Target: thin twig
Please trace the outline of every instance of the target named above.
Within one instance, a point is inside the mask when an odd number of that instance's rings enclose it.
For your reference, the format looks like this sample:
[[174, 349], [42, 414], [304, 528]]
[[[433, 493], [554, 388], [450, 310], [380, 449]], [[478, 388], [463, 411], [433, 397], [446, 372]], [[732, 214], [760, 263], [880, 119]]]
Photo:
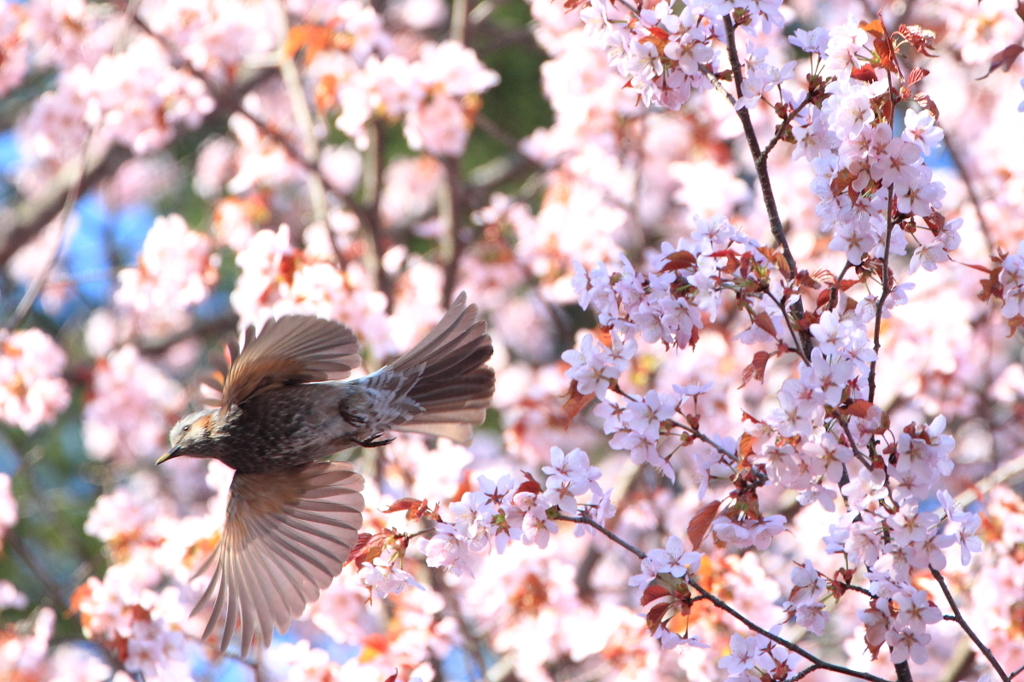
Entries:
[[982, 210], [982, 201], [978, 193], [971, 174], [969, 173], [956, 145], [951, 140], [948, 132], [944, 132], [947, 153], [963, 183], [969, 200], [975, 209], [979, 227], [986, 242], [988, 252], [993, 253], [997, 245], [992, 235], [992, 231], [989, 226]]
[[1010, 682], [1010, 677], [1006, 674], [993, 654], [984, 644], [966, 621], [961, 612], [941, 573], [933, 567], [929, 566], [932, 575], [938, 583], [952, 611], [956, 621], [997, 673], [1003, 682]]
[[382, 267], [383, 257], [388, 247], [388, 240], [384, 228], [380, 208], [384, 185], [384, 171], [386, 163], [385, 127], [381, 121], [375, 119], [367, 130], [371, 146], [365, 157], [364, 172], [364, 198], [365, 206], [360, 221], [364, 228], [364, 234], [369, 238], [372, 249], [367, 252], [365, 262], [376, 282], [377, 288], [385, 294], [388, 300], [387, 311], [390, 312], [393, 304], [393, 283], [390, 276]]
[[889, 259], [892, 233], [895, 226], [893, 219], [894, 208], [893, 203], [893, 187], [890, 185], [887, 196], [887, 221], [884, 251], [882, 265], [883, 269], [882, 276], [882, 290], [876, 308], [875, 321], [873, 335], [873, 347], [876, 357], [870, 364], [867, 378], [869, 391], [868, 401], [873, 403], [876, 385], [876, 372], [880, 345], [881, 321], [883, 317], [884, 305], [891, 291], [890, 279], [891, 275]]
[[785, 131], [788, 126], [803, 109], [812, 102], [813, 96], [809, 91], [801, 103], [786, 115], [778, 125], [775, 134], [762, 151], [760, 156], [755, 160], [758, 165], [767, 162], [767, 158], [776, 145], [782, 140]]
[[13, 532], [4, 537], [4, 543], [12, 548], [21, 559], [31, 573], [47, 592], [51, 600], [63, 610], [68, 610], [69, 602], [62, 592], [60, 585], [47, 571], [44, 565], [40, 563], [32, 552], [17, 533]]
[[646, 554], [641, 550], [635, 547], [609, 530], [585, 513], [582, 513], [578, 516], [570, 516], [560, 513], [556, 517], [557, 520], [567, 521], [589, 526], [593, 528], [617, 544], [634, 554], [642, 560], [646, 558]]
[[775, 303], [782, 313], [783, 317], [793, 339], [794, 346], [793, 350], [799, 355], [806, 365], [811, 365], [810, 357], [805, 353], [804, 344], [797, 332], [793, 327], [792, 322], [783, 303], [774, 296], [770, 290], [766, 292], [767, 297]]
[[442, 296], [442, 306], [448, 306], [453, 298], [459, 263], [465, 244], [461, 234], [463, 226], [469, 223], [469, 212], [466, 187], [462, 181], [459, 160], [452, 158], [442, 158], [446, 171], [445, 192], [441, 193], [439, 204], [439, 213], [445, 223], [440, 244], [440, 259], [444, 267], [444, 278]]
[[[90, 125], [81, 151], [71, 163], [73, 181], [70, 185], [57, 218], [58, 236], [52, 252], [26, 291], [11, 317], [4, 326], [8, 329], [17, 328], [28, 314], [47, 283], [51, 272], [58, 260], [65, 246], [70, 214], [81, 195], [84, 187], [88, 169], [89, 152], [96, 138], [96, 134], [102, 123], [101, 119]], [[127, 46], [129, 38], [129, 30], [137, 13], [141, 0], [131, 0], [125, 9], [123, 17], [124, 21], [113, 44], [113, 54], [122, 53]]]
[[871, 682], [889, 682], [882, 678], [866, 673], [857, 671], [822, 660], [801, 647], [761, 627], [734, 609], [725, 602], [714, 595], [698, 583], [694, 577], [689, 576], [687, 583], [718, 608], [729, 614], [744, 624], [748, 629], [759, 634], [804, 658], [819, 668]]
[[[277, 64], [288, 97], [297, 130], [301, 141], [303, 158], [308, 165], [319, 168], [321, 149], [314, 130], [314, 122], [299, 72], [292, 57], [286, 53], [283, 46], [277, 50]], [[313, 221], [327, 225], [327, 205], [325, 185], [320, 173], [306, 173], [306, 183], [310, 198]], [[290, 30], [290, 22], [287, 10], [282, 0], [279, 0], [272, 5], [279, 32], [285, 37]]]
[[[767, 166], [767, 154], [762, 153], [749, 112], [745, 107], [739, 107], [737, 111], [752, 158], [755, 164], [756, 172], [773, 237], [781, 249], [789, 270], [789, 278], [795, 278], [798, 273], [797, 264], [790, 248], [777, 206]], [[727, 41], [727, 50], [734, 80], [737, 99], [742, 97], [742, 69], [736, 43], [735, 28], [730, 15], [726, 14], [723, 18]], [[811, 335], [806, 331], [801, 331], [801, 336], [804, 355], [809, 357], [812, 346]], [[792, 307], [797, 319], [803, 318], [804, 310], [798, 290]]]

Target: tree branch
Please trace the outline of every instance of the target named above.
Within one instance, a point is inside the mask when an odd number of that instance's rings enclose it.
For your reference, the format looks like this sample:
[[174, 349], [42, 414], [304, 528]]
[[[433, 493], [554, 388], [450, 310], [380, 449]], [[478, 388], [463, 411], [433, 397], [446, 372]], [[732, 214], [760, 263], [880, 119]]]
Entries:
[[965, 633], [971, 640], [993, 668], [1003, 682], [1010, 682], [1010, 678], [1002, 668], [990, 649], [986, 647], [964, 618], [941, 573], [933, 567], [929, 566], [930, 572], [938, 583], [954, 615], [954, 619]]

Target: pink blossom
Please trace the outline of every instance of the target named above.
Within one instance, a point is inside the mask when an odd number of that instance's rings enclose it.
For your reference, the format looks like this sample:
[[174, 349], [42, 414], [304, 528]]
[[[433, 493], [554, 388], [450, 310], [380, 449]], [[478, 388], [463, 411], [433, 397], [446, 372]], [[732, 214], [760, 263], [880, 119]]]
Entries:
[[67, 408], [71, 401], [68, 385], [62, 375], [67, 361], [67, 355], [47, 334], [37, 328], [12, 332], [0, 330], [0, 420], [19, 428], [27, 433], [33, 433], [40, 425], [53, 423], [59, 414]]
[[185, 395], [180, 386], [166, 377], [156, 365], [142, 357], [134, 346], [124, 346], [97, 363], [93, 378], [92, 397], [86, 404], [83, 413], [83, 437], [88, 454], [96, 460], [130, 461], [136, 458], [155, 458], [166, 446], [168, 430], [185, 407]]
[[665, 549], [656, 548], [648, 551], [648, 558], [657, 573], [668, 573], [677, 578], [683, 578], [699, 566], [702, 556], [700, 552], [693, 551], [687, 552], [683, 550], [682, 542], [678, 537], [673, 535], [666, 542]]
[[120, 285], [114, 296], [115, 302], [142, 315], [171, 317], [175, 313], [205, 300], [218, 277], [219, 258], [214, 254], [212, 241], [207, 235], [191, 229], [180, 215], [174, 214], [166, 217], [158, 217], [146, 236], [137, 267], [123, 269], [117, 274]]

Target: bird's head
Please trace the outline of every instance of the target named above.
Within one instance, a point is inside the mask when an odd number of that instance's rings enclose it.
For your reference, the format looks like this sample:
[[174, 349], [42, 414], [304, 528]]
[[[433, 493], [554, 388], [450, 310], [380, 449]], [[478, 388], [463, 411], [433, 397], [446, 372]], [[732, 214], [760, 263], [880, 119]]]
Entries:
[[211, 448], [214, 444], [215, 438], [217, 410], [202, 410], [191, 414], [178, 421], [170, 432], [170, 443], [171, 449], [157, 460], [157, 464], [179, 456], [209, 457]]

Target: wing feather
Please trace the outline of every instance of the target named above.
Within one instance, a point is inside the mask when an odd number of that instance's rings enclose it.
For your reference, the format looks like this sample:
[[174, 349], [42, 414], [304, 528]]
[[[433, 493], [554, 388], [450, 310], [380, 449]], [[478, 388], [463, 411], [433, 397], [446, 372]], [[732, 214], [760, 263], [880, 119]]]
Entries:
[[245, 346], [237, 357], [233, 356], [226, 373], [215, 374], [208, 383], [216, 388], [219, 382], [221, 390], [220, 407], [224, 410], [270, 388], [278, 386], [346, 378], [360, 362], [358, 343], [354, 334], [348, 327], [333, 321], [307, 316], [286, 316], [275, 320], [268, 321], [257, 336], [250, 326], [245, 333]]
[[274, 628], [283, 633], [340, 571], [357, 539], [361, 521], [363, 480], [347, 463], [317, 463], [271, 473], [236, 473], [231, 486], [227, 518], [223, 534], [204, 570], [213, 562], [217, 564], [211, 581], [192, 614], [214, 602], [203, 637], [205, 641], [221, 626], [218, 647], [223, 653], [239, 633], [243, 658], [254, 644], [265, 648], [270, 642]]

